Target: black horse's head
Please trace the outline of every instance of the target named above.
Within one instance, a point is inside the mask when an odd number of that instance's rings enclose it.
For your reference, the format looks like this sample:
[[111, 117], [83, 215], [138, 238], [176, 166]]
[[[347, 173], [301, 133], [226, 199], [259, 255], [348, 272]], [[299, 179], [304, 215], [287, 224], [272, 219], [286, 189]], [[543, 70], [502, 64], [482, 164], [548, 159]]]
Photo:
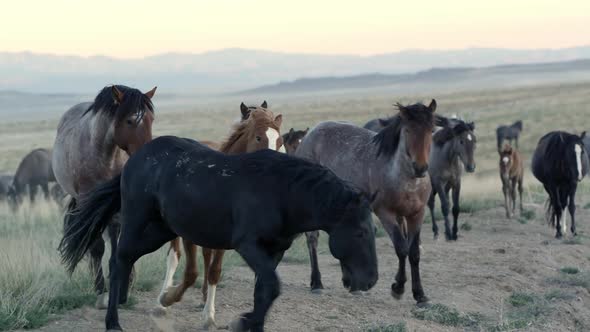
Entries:
[[329, 245], [332, 255], [340, 261], [342, 272], [342, 279], [344, 287], [348, 288], [351, 292], [360, 291], [365, 291], [371, 288], [376, 284], [378, 277], [378, 272], [374, 229], [368, 200], [359, 194], [357, 198], [353, 199], [344, 212], [341, 221], [332, 227], [329, 233], [330, 237], [329, 241]]
[[10, 185], [9, 187], [6, 195], [8, 204], [14, 213], [15, 212], [19, 209], [18, 208], [22, 202], [22, 198], [20, 193], [14, 185]]

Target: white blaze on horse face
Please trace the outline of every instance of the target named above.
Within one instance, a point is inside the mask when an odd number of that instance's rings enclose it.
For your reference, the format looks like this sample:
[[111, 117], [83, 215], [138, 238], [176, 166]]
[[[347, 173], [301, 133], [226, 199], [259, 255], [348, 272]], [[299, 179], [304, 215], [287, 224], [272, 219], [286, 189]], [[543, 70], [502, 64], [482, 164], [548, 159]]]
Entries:
[[582, 151], [582, 147], [578, 144], [576, 144], [574, 148], [575, 149], [576, 161], [577, 168], [578, 174], [578, 180], [582, 180], [582, 172], [583, 172], [582, 168], [581, 155]]
[[508, 157], [504, 157], [503, 156], [502, 161], [504, 164], [508, 164], [509, 162], [509, 158]]
[[207, 297], [205, 305], [203, 312], [206, 327], [212, 326], [215, 326], [215, 301], [216, 289], [216, 285], [209, 285], [208, 288], [207, 293]]
[[269, 143], [269, 147], [267, 148], [280, 152], [285, 152], [284, 146], [282, 146], [278, 147], [278, 140], [280, 136], [279, 132], [276, 130], [272, 128], [268, 128], [266, 132], [266, 135]]
[[473, 139], [471, 135], [472, 134], [468, 134], [467, 136], [467, 140], [472, 141]]
[[158, 306], [162, 307], [161, 302], [163, 296], [169, 287], [172, 286], [173, 281], [173, 277], [178, 265], [178, 257], [176, 253], [173, 248], [170, 248], [168, 253], [167, 260], [167, 266], [165, 278], [164, 283], [162, 289], [158, 298]]

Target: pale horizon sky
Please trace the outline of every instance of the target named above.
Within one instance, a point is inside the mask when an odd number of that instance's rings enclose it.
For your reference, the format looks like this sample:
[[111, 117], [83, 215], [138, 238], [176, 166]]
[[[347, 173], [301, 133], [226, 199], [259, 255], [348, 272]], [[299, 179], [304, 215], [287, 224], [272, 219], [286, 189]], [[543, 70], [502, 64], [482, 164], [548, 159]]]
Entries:
[[471, 47], [485, 47], [527, 49], [540, 48], [560, 48], [590, 45], [590, 0], [507, 0], [485, 1], [463, 0], [431, 1], [396, 1], [370, 0], [350, 2], [327, 0], [300, 0], [296, 1], [264, 0], [181, 0], [175, 1], [133, 0], [121, 1], [109, 0], [93, 1], [59, 0], [45, 1], [20, 0], [2, 3], [0, 18], [0, 52], [30, 52], [87, 56], [102, 55], [120, 58], [137, 58], [156, 54], [174, 52], [198, 53], [228, 48], [255, 49], [293, 53], [372, 55], [411, 49], [459, 49]]

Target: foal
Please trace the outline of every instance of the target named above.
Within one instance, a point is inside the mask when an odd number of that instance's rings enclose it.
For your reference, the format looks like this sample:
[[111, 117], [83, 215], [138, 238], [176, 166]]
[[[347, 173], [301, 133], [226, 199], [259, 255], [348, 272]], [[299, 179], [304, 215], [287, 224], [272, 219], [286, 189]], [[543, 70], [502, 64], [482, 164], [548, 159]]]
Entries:
[[523, 211], [522, 196], [523, 189], [522, 187], [523, 181], [524, 167], [521, 155], [518, 151], [506, 143], [500, 153], [499, 170], [500, 168], [500, 176], [502, 183], [502, 188], [505, 202], [506, 216], [508, 218], [515, 214], [516, 202], [516, 186], [518, 185], [519, 198], [520, 204], [520, 215]]
[[[219, 151], [228, 154], [238, 154], [257, 151], [264, 149], [270, 149], [278, 151], [284, 151], [283, 142], [280, 132], [280, 127], [282, 123], [282, 115], [275, 115], [267, 109], [250, 107], [246, 118], [234, 126], [233, 131], [226, 141], [222, 143]], [[185, 249], [187, 265], [181, 283], [172, 287], [173, 276], [178, 264], [180, 256], [180, 238], [171, 241], [167, 262], [167, 271], [162, 290], [158, 298], [158, 303], [165, 307], [180, 301], [186, 290], [195, 283], [198, 274], [196, 257], [197, 247], [187, 240], [183, 240], [183, 245]], [[215, 326], [215, 302], [216, 288], [221, 276], [222, 263], [225, 250], [202, 248], [204, 263], [204, 281], [202, 285], [202, 298], [205, 303], [203, 314], [206, 327]]]
[[[438, 193], [441, 203], [441, 207], [445, 222], [445, 236], [447, 240], [457, 240], [460, 193], [461, 185], [461, 177], [464, 165], [467, 172], [474, 172], [475, 168], [474, 153], [476, 145], [476, 138], [473, 132], [474, 128], [474, 122], [468, 123], [458, 119], [453, 119], [449, 120], [445, 119], [443, 122], [443, 128], [435, 133], [433, 137], [434, 147], [430, 153], [430, 165], [429, 172], [432, 185], [432, 189], [428, 203], [432, 220], [432, 227], [435, 239], [438, 238], [438, 227], [435, 220], [434, 208], [435, 204], [435, 197]], [[449, 193], [452, 188], [452, 194], [453, 206], [452, 210], [453, 216], [453, 227], [451, 231], [448, 214], [449, 214]]]

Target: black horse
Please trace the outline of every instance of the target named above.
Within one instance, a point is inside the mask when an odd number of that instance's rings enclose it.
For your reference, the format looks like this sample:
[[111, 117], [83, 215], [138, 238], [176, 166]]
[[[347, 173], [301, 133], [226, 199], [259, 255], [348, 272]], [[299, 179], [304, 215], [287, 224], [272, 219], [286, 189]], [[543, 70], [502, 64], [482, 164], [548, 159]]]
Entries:
[[154, 139], [129, 158], [120, 176], [94, 189], [80, 201], [59, 247], [64, 262], [71, 272], [95, 240], [100, 237], [115, 213], [120, 212], [122, 228], [116, 252], [115, 268], [111, 275], [109, 304], [106, 319], [106, 329], [120, 330], [117, 305], [127, 300], [129, 275], [134, 262], [142, 256], [156, 250], [179, 235], [200, 246], [218, 249], [235, 249], [255, 272], [254, 310], [241, 316], [231, 324], [236, 331], [263, 331], [264, 321], [267, 311], [280, 292], [279, 280], [274, 269], [299, 233], [321, 229], [330, 234], [329, 246], [334, 257], [340, 260], [343, 275], [342, 282], [350, 291], [368, 290], [376, 283], [378, 275], [376, 253], [369, 201], [351, 186], [340, 180], [328, 169], [303, 160], [269, 150], [231, 156], [214, 151], [195, 141], [169, 136]]
[[388, 117], [390, 118], [382, 119], [384, 118], [379, 118], [373, 119], [367, 122], [363, 127], [364, 128], [370, 130], [374, 132], [378, 132], [388, 126], [392, 123], [394, 119], [393, 117]]
[[23, 198], [28, 188], [28, 191], [31, 203], [34, 203], [38, 192], [38, 186], [42, 189], [45, 199], [50, 199], [49, 183], [56, 181], [51, 163], [52, 151], [48, 149], [39, 148], [33, 150], [25, 156], [19, 164], [11, 185], [7, 194], [11, 208], [16, 209], [22, 202]]
[[549, 196], [547, 216], [551, 225], [556, 227], [556, 237], [560, 239], [567, 231], [565, 207], [567, 207], [572, 218], [571, 229], [572, 234], [576, 236], [575, 217], [575, 196], [578, 182], [588, 173], [589, 161], [583, 142], [585, 131], [579, 136], [561, 131], [554, 131], [547, 134], [540, 139], [532, 158], [532, 173], [542, 183]]
[[508, 140], [512, 146], [512, 140], [516, 141], [515, 142], [515, 146], [518, 150], [518, 140], [523, 127], [522, 121], [519, 120], [512, 124], [508, 126], [504, 125], [500, 126], [496, 129], [497, 145], [497, 149], [499, 153], [502, 147], [502, 143], [504, 140]]

